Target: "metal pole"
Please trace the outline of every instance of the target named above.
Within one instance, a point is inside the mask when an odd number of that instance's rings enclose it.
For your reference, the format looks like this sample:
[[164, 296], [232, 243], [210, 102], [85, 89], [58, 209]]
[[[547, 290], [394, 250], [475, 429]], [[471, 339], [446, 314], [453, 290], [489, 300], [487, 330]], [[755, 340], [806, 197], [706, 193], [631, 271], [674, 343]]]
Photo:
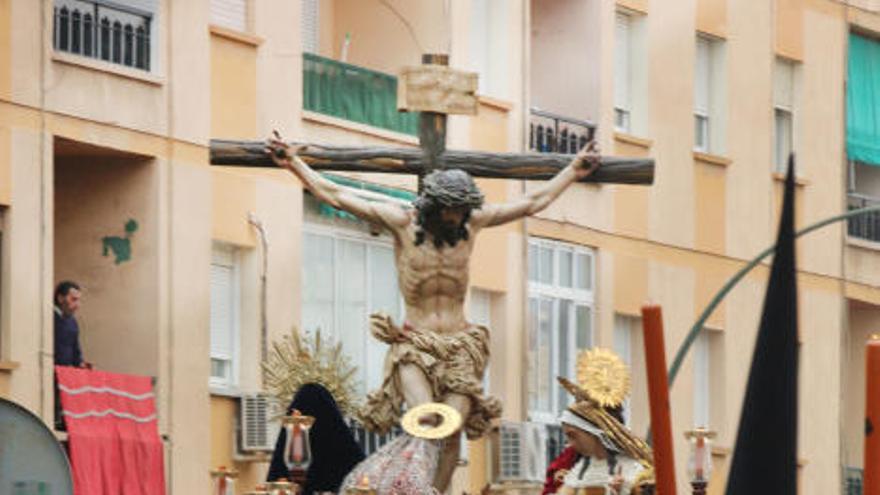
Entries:
[[[775, 251], [776, 245], [774, 244], [760, 253], [728, 280], [706, 307], [688, 333], [677, 352], [669, 370], [669, 387], [671, 388], [687, 353], [707, 320], [714, 310], [723, 299], [742, 278], [765, 258]], [[880, 212], [880, 204], [850, 211], [815, 223], [795, 233], [796, 238], [819, 229], [830, 224], [869, 213]]]

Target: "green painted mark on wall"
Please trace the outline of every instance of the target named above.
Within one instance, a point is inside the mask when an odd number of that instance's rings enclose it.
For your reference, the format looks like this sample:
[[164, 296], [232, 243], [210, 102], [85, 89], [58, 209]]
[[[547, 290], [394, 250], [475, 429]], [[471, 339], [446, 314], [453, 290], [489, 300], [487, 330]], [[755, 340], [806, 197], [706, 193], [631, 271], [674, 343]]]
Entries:
[[115, 258], [115, 264], [119, 265], [124, 262], [131, 260], [131, 237], [138, 229], [138, 223], [133, 219], [129, 219], [124, 226], [125, 233], [123, 237], [113, 236], [106, 236], [102, 238], [102, 243], [103, 249], [102, 254], [105, 258], [112, 252]]

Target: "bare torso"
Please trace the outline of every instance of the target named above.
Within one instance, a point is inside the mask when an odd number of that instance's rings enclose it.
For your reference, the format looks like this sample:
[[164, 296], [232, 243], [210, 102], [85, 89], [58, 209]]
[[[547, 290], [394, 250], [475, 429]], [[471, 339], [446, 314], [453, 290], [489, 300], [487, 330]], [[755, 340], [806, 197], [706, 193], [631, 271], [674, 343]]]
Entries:
[[438, 250], [429, 234], [421, 245], [415, 245], [415, 234], [417, 227], [413, 221], [396, 236], [395, 251], [399, 286], [405, 302], [406, 312], [405, 321], [415, 329], [446, 333], [461, 331], [468, 325], [464, 312], [464, 302], [468, 287], [469, 261], [473, 246], [473, 235], [467, 240], [462, 239], [453, 248], [445, 244]]

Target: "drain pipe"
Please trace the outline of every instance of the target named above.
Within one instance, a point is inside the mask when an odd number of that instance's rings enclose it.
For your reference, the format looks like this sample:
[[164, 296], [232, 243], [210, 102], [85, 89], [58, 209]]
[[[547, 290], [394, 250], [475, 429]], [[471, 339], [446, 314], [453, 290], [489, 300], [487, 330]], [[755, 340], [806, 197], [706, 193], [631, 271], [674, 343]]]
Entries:
[[268, 243], [266, 231], [263, 223], [255, 213], [249, 211], [248, 216], [248, 222], [257, 232], [260, 243], [261, 259], [260, 284], [260, 303], [261, 337], [261, 362], [265, 362], [267, 358], [268, 346], [268, 330], [267, 307], [267, 281]]

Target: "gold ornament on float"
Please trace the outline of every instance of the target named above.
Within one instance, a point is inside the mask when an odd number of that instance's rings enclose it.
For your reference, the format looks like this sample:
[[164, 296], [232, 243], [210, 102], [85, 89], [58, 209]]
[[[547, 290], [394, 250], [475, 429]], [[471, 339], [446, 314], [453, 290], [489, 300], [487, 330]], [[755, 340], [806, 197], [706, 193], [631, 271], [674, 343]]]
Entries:
[[578, 386], [594, 401], [602, 407], [618, 407], [626, 398], [630, 389], [630, 377], [628, 368], [619, 356], [606, 349], [597, 348], [590, 350], [584, 350], [580, 352], [577, 361], [577, 376]]
[[[459, 430], [462, 424], [462, 418], [460, 413], [452, 407], [441, 403], [425, 403], [410, 409], [401, 419], [401, 427], [409, 434], [415, 437], [427, 439], [439, 439], [447, 437]], [[441, 421], [436, 425], [424, 424], [423, 419], [427, 416], [438, 415]]]

